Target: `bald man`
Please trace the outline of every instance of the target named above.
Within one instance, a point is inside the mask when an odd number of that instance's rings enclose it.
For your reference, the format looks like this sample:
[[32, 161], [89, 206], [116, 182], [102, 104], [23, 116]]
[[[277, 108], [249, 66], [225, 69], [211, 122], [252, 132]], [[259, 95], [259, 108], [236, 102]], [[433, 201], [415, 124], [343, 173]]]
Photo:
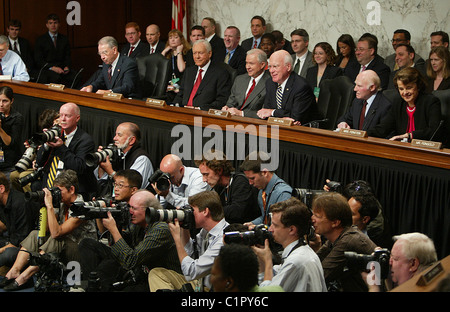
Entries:
[[380, 79], [375, 71], [371, 70], [362, 71], [356, 78], [354, 90], [356, 93], [356, 97], [346, 113], [337, 120], [337, 128], [356, 129], [366, 131], [377, 125], [386, 114], [391, 106], [391, 102], [382, 94], [380, 85], [381, 85]]
[[160, 30], [159, 26], [155, 24], [150, 24], [146, 29], [146, 39], [150, 46], [149, 47], [149, 54], [157, 53], [161, 53], [164, 50], [165, 46], [165, 42], [160, 40]]
[[179, 156], [172, 154], [168, 154], [161, 160], [160, 167], [161, 171], [170, 175], [170, 181], [171, 185], [168, 191], [162, 191], [157, 189], [156, 183], [151, 183], [158, 196], [162, 205], [165, 206], [169, 204], [175, 207], [182, 207], [188, 205], [188, 197], [203, 191], [210, 189], [207, 183], [203, 181], [202, 175], [199, 169], [194, 167], [188, 167], [184, 166], [182, 161]]
[[54, 141], [42, 144], [37, 153], [36, 161], [37, 167], [44, 167], [44, 175], [42, 181], [42, 188], [47, 186], [47, 180], [54, 157], [57, 156], [57, 164], [56, 175], [63, 169], [71, 169], [76, 172], [79, 180], [79, 185], [80, 189], [78, 193], [82, 195], [85, 200], [91, 200], [96, 190], [97, 184], [92, 168], [87, 167], [85, 159], [87, 154], [95, 152], [95, 147], [93, 137], [77, 126], [80, 119], [80, 108], [74, 103], [65, 103], [60, 107], [59, 114], [59, 123], [64, 133], [63, 137], [56, 137]]

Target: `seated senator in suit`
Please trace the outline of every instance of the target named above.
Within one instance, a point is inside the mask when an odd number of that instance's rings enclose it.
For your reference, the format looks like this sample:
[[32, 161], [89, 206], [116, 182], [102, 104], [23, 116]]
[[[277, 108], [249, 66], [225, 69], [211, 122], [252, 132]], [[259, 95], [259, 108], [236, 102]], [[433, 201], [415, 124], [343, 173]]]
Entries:
[[242, 116], [254, 118], [259, 118], [257, 115], [258, 110], [262, 108], [265, 98], [266, 91], [265, 84], [266, 80], [270, 79], [270, 74], [265, 69], [267, 65], [267, 56], [265, 52], [260, 49], [252, 49], [247, 52], [246, 63], [247, 73], [237, 76], [232, 87], [230, 96], [226, 104], [222, 109], [223, 111], [227, 111], [236, 116]]
[[337, 120], [337, 128], [355, 129], [367, 131], [377, 125], [387, 113], [391, 106], [391, 102], [382, 94], [380, 86], [380, 80], [377, 74], [371, 70], [365, 70], [358, 75], [355, 81], [355, 87], [356, 97], [346, 113]]
[[128, 98], [142, 98], [139, 81], [139, 76], [136, 61], [131, 58], [120, 54], [118, 50], [118, 44], [115, 38], [107, 36], [99, 40], [98, 45], [98, 52], [103, 62], [103, 66], [102, 71], [91, 84], [82, 88], [81, 91], [90, 92], [95, 92], [98, 94], [103, 94], [109, 92], [119, 93]]
[[228, 71], [224, 68], [223, 63], [211, 62], [212, 51], [211, 46], [206, 40], [202, 39], [195, 42], [192, 49], [194, 58], [195, 66], [187, 67], [184, 74], [180, 85], [180, 89], [173, 102], [181, 106], [195, 108], [203, 110], [216, 109], [221, 109], [225, 104], [230, 94], [231, 84], [231, 79]]
[[[439, 99], [432, 95], [426, 93], [426, 84], [425, 79], [415, 67], [408, 67], [399, 71], [394, 78], [394, 82], [402, 100], [392, 103], [392, 107], [387, 114], [376, 127], [368, 131], [369, 136], [374, 136], [388, 139], [393, 131], [393, 135], [389, 140], [402, 140], [406, 138], [409, 141], [416, 139], [430, 140], [440, 124], [441, 116], [441, 108]], [[433, 141], [437, 140], [436, 136]]]
[[292, 58], [286, 50], [280, 50], [273, 53], [269, 61], [269, 69], [272, 79], [266, 80], [266, 96], [263, 108], [257, 112], [258, 118], [265, 119], [271, 117], [288, 118], [292, 120], [298, 125], [304, 124], [317, 118], [317, 106], [313, 91], [305, 79], [292, 71], [293, 66], [293, 62]]
[[343, 73], [341, 68], [334, 65], [336, 55], [333, 49], [329, 43], [325, 42], [320, 42], [316, 44], [313, 50], [313, 64], [316, 64], [312, 67], [308, 68], [306, 79], [314, 91], [316, 98], [318, 98], [320, 89], [320, 83], [322, 79], [332, 79], [336, 77], [341, 76]]

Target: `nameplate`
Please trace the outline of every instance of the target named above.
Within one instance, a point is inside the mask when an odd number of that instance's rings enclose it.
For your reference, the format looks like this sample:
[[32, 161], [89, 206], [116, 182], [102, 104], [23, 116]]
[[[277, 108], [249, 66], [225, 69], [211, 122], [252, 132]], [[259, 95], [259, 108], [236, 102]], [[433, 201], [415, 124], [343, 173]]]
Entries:
[[412, 146], [429, 148], [432, 149], [441, 149], [442, 147], [442, 143], [440, 142], [427, 141], [423, 140], [414, 139], [410, 142]]
[[12, 80], [12, 76], [10, 75], [0, 75], [0, 81], [8, 81]]
[[366, 131], [353, 129], [347, 129], [341, 128], [339, 131], [340, 134], [342, 134], [351, 136], [360, 137], [364, 138], [368, 136]]
[[223, 117], [230, 117], [231, 115], [231, 113], [227, 111], [223, 111], [215, 109], [209, 109], [208, 114], [211, 115]]
[[434, 265], [425, 273], [419, 278], [416, 284], [416, 285], [421, 286], [425, 286], [429, 284], [438, 276], [444, 272], [444, 269], [440, 261], [438, 263]]
[[66, 85], [61, 84], [51, 83], [47, 86], [51, 89], [58, 90], [64, 90], [65, 86]]
[[103, 94], [103, 98], [105, 98], [117, 100], [121, 100], [123, 96], [122, 94], [112, 92], [108, 92]]
[[283, 118], [273, 117], [269, 117], [268, 119], [268, 123], [273, 124], [288, 126], [291, 126], [293, 124], [293, 120]]
[[160, 100], [149, 98], [147, 98], [146, 103], [148, 105], [162, 107], [166, 106], [166, 102], [164, 100]]

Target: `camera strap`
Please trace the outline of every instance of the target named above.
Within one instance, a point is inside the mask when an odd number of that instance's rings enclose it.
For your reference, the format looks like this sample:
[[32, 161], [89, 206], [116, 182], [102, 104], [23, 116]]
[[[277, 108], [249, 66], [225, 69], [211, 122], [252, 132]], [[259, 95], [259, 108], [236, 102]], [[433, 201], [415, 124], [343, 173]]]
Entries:
[[[275, 183], [268, 194], [265, 199], [263, 197], [263, 203], [269, 203], [270, 198], [272, 193], [277, 185], [283, 183], [283, 181], [279, 181]], [[264, 205], [264, 216], [263, 220], [266, 220], [268, 213], [269, 215], [268, 211], [270, 207], [265, 204]], [[268, 221], [267, 223], [269, 223]]]

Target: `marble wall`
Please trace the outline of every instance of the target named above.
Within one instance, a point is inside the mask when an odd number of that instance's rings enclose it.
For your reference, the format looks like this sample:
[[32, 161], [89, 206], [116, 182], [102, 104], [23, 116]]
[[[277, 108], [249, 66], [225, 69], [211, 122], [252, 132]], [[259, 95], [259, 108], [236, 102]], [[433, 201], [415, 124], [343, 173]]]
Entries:
[[344, 33], [352, 34], [356, 42], [358, 37], [367, 31], [377, 35], [379, 42], [379, 54], [384, 57], [394, 52], [391, 43], [394, 30], [401, 28], [409, 30], [412, 36], [411, 42], [417, 53], [426, 59], [430, 50], [429, 33], [440, 29], [450, 33], [450, 0], [381, 0], [377, 1], [365, 0], [253, 0], [190, 0], [190, 25], [200, 24], [203, 17], [210, 16], [216, 20], [219, 26], [219, 33], [223, 38], [223, 32], [227, 26], [232, 25], [237, 26], [241, 31], [241, 40], [251, 36], [250, 27], [250, 18], [255, 15], [261, 15], [266, 19], [268, 31], [279, 30], [285, 34], [285, 38], [290, 39], [290, 32], [297, 28], [303, 28], [307, 30], [310, 36], [310, 51], [319, 41], [327, 41], [334, 47], [339, 36]]

